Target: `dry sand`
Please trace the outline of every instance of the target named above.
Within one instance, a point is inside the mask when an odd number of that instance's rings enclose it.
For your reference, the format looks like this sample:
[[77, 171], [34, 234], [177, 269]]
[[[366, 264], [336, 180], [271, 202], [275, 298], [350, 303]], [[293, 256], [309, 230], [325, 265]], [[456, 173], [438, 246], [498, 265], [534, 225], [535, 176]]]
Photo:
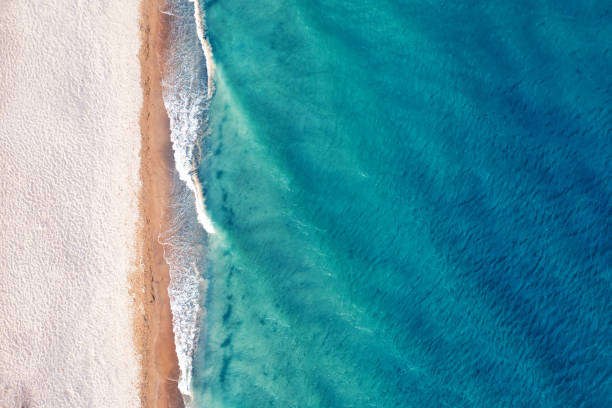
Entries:
[[99, 2], [83, 0], [8, 0], [0, 8], [0, 232], [0, 407], [136, 407], [140, 405], [138, 381], [140, 366], [133, 340], [132, 305], [127, 277], [134, 269], [137, 247], [140, 133], [138, 122], [142, 100], [138, 54], [140, 46], [138, 1], [110, 0]]

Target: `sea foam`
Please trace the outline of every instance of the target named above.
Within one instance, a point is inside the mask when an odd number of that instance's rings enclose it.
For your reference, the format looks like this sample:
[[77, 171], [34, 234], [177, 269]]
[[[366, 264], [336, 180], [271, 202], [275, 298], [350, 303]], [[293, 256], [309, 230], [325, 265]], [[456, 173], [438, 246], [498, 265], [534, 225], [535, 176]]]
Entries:
[[170, 19], [170, 35], [162, 84], [164, 102], [170, 121], [170, 130], [176, 170], [170, 209], [172, 216], [168, 230], [159, 240], [164, 246], [165, 258], [169, 265], [171, 282], [168, 289], [173, 317], [173, 327], [181, 375], [178, 388], [188, 398], [191, 394], [192, 361], [199, 334], [199, 323], [203, 311], [199, 305], [206, 291], [206, 282], [202, 277], [206, 235], [215, 233], [214, 225], [206, 212], [202, 187], [197, 170], [202, 157], [201, 142], [206, 130], [206, 113], [212, 93], [212, 68], [210, 47], [205, 39], [200, 2], [175, 0], [168, 3]]

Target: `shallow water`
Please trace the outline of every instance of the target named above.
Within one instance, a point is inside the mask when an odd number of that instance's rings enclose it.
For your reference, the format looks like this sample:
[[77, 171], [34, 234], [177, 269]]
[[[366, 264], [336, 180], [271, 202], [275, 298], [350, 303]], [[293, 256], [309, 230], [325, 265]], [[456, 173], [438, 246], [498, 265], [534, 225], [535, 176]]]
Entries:
[[603, 407], [612, 405], [611, 189], [612, 185], [611, 110], [612, 10], [608, 2], [447, 2], [220, 0], [204, 4], [208, 36], [216, 63], [214, 99], [203, 117], [209, 120], [199, 168], [208, 212], [218, 233], [208, 237], [205, 276], [208, 284], [194, 369], [193, 389], [196, 406], [208, 407], [489, 407], [494, 406]]

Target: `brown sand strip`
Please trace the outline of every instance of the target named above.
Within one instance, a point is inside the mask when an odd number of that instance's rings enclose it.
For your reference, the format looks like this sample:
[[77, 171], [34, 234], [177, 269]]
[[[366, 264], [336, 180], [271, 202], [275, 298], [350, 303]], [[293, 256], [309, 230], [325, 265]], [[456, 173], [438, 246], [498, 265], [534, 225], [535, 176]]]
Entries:
[[140, 313], [135, 313], [136, 342], [142, 356], [141, 391], [142, 406], [146, 408], [183, 408], [184, 404], [178, 388], [179, 369], [172, 328], [172, 317], [167, 289], [169, 282], [169, 267], [163, 257], [163, 248], [158, 241], [159, 234], [166, 229], [168, 215], [167, 206], [171, 189], [171, 170], [174, 166], [169, 134], [169, 120], [162, 100], [160, 55], [164, 53], [166, 30], [165, 15], [158, 11], [164, 7], [163, 0], [142, 0], [140, 29], [142, 38], [142, 44], [139, 57], [141, 64], [141, 81], [143, 92], [143, 104], [140, 121], [142, 135], [141, 160], [142, 189], [140, 199], [142, 249], [141, 258], [144, 265], [144, 270], [140, 279], [133, 279], [133, 288], [142, 288], [136, 295], [136, 306]]

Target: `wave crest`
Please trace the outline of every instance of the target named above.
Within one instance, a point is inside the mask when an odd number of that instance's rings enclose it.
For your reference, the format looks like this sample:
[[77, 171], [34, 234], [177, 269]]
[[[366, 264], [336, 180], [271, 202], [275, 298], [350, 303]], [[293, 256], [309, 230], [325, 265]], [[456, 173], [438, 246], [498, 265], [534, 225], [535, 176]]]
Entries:
[[202, 186], [198, 173], [198, 167], [202, 159], [201, 143], [206, 131], [208, 106], [213, 93], [212, 82], [213, 65], [211, 48], [205, 38], [202, 9], [199, 0], [170, 0], [167, 4], [168, 10], [163, 12], [169, 16], [169, 35], [164, 64], [162, 84], [164, 102], [170, 121], [170, 133], [176, 169], [173, 190], [169, 205], [171, 216], [168, 229], [159, 239], [164, 248], [164, 256], [170, 267], [170, 282], [168, 290], [173, 317], [173, 328], [181, 375], [178, 386], [182, 394], [189, 400], [191, 393], [192, 363], [199, 335], [199, 324], [202, 312], [200, 303], [206, 291], [207, 283], [202, 277], [204, 261], [206, 234], [216, 233], [213, 224], [206, 212]]

